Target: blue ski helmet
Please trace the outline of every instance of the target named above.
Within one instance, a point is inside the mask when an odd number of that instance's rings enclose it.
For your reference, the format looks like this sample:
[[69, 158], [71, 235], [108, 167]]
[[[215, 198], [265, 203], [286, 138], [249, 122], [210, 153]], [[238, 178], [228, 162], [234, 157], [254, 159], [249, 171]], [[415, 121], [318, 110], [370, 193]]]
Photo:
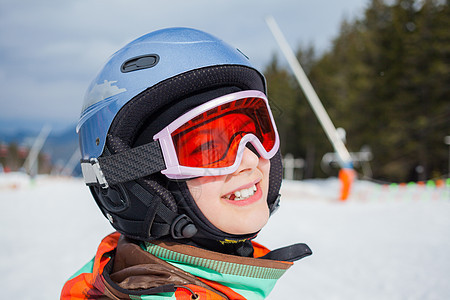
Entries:
[[[149, 33], [131, 42], [112, 55], [106, 64], [90, 85], [86, 93], [77, 129], [82, 157], [82, 169], [84, 178], [102, 212], [116, 230], [129, 237], [141, 240], [147, 240], [168, 236], [175, 239], [190, 238], [194, 236], [218, 240], [242, 240], [256, 235], [237, 236], [224, 233], [209, 223], [196, 206], [184, 182], [172, 182], [159, 172], [164, 166], [159, 147], [152, 139], [153, 135], [183, 113], [216, 97], [241, 90], [253, 90], [266, 91], [264, 76], [252, 66], [245, 55], [216, 37], [198, 30], [186, 28], [168, 28]], [[281, 183], [281, 160], [279, 154], [271, 159], [270, 183], [268, 204], [272, 211], [278, 205], [278, 194]]]
[[229, 65], [237, 65], [251, 67], [249, 60], [241, 52], [209, 34], [196, 30], [184, 28], [171, 28], [157, 31], [147, 34], [131, 42], [115, 53], [112, 56], [91, 84], [86, 92], [80, 118], [77, 127], [77, 131], [80, 135], [80, 146], [83, 159], [87, 159], [100, 156], [103, 151], [108, 130], [114, 118], [120, 109], [131, 99], [145, 90], [167, 79], [181, 74], [185, 72], [210, 66]]

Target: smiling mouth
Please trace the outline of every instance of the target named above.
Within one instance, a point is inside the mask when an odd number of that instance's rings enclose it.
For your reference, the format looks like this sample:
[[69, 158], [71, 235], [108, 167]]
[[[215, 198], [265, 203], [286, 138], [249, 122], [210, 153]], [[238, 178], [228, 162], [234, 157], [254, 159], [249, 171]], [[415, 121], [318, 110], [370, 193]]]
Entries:
[[257, 190], [258, 190], [255, 183], [254, 185], [248, 188], [239, 190], [232, 193], [224, 196], [225, 199], [233, 201], [241, 201], [249, 198], [254, 195]]

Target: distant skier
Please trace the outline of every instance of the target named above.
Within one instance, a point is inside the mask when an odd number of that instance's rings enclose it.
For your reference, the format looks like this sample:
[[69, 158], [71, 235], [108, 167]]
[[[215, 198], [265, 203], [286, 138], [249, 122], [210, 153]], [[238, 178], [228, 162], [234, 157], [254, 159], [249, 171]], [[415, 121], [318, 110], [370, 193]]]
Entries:
[[100, 210], [117, 231], [104, 238], [94, 258], [67, 281], [62, 290], [61, 299], [263, 299], [270, 293], [276, 282], [296, 260], [312, 253], [306, 244], [296, 244], [272, 251], [252, 241], [278, 206], [282, 172], [279, 138], [266, 96], [265, 80], [262, 74], [252, 67], [245, 55], [214, 37], [201, 31], [185, 28], [170, 28], [149, 33], [128, 44], [113, 55], [88, 89], [77, 130], [80, 138], [83, 175]]

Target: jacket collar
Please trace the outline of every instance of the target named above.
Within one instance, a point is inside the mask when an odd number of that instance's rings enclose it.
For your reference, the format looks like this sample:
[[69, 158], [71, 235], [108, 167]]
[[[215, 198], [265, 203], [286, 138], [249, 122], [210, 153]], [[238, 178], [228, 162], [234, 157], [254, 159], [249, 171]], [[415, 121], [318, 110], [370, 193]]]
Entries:
[[[115, 251], [109, 248], [100, 255], [105, 266], [98, 271], [94, 285], [105, 295], [108, 295], [114, 299], [171, 292], [175, 291], [177, 287], [196, 286], [226, 298], [263, 299], [268, 296], [277, 281], [293, 263], [289, 262], [258, 258], [242, 257], [215, 252], [188, 245], [171, 242], [144, 242], [139, 245], [122, 236], [114, 235], [116, 244]], [[255, 253], [266, 254], [269, 250], [255, 243]]]
[[268, 295], [275, 285], [277, 281], [293, 263], [291, 262], [245, 257], [224, 254], [203, 249], [187, 245], [170, 242], [162, 242], [153, 241], [141, 244], [141, 248], [148, 253], [165, 261], [178, 268], [195, 276], [219, 283], [232, 289], [243, 296], [248, 299], [264, 299]]

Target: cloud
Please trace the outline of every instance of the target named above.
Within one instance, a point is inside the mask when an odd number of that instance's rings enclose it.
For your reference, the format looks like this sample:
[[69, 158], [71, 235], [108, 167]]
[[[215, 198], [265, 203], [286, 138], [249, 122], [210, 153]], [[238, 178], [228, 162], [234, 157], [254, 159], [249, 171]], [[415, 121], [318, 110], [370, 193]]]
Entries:
[[7, 77], [2, 78], [0, 85], [0, 91], [2, 89], [0, 115], [0, 119], [20, 119], [24, 120], [29, 119], [35, 121], [39, 119], [45, 121], [54, 120], [59, 122], [64, 121], [70, 124], [76, 122], [81, 110], [81, 105], [86, 84], [75, 80], [66, 80], [64, 77], [57, 81], [41, 81], [31, 77]]
[[275, 51], [279, 50], [264, 21], [266, 14], [273, 14], [292, 46], [296, 47], [300, 43], [310, 43], [322, 49], [326, 48], [333, 36], [338, 33], [338, 25], [344, 15], [361, 10], [366, 0], [349, 0], [345, 1], [321, 0], [314, 1], [298, 0], [250, 0], [246, 1], [230, 0], [226, 1], [194, 0], [151, 1], [145, 0], [73, 0], [61, 1], [3, 0], [0, 6], [0, 86], [2, 93], [0, 100], [0, 118], [4, 119], [8, 117], [43, 119], [51, 118], [72, 120], [78, 116], [86, 88], [109, 56], [128, 42], [148, 32], [165, 27], [180, 26], [192, 27], [204, 30], [219, 37], [243, 51], [257, 68], [262, 69]]
[[83, 111], [88, 107], [103, 100], [107, 98], [121, 93], [127, 91], [125, 88], [120, 88], [116, 85], [117, 81], [110, 81], [104, 80], [104, 82], [100, 84], [95, 84], [89, 91], [87, 95], [86, 94], [86, 99], [82, 109]]

